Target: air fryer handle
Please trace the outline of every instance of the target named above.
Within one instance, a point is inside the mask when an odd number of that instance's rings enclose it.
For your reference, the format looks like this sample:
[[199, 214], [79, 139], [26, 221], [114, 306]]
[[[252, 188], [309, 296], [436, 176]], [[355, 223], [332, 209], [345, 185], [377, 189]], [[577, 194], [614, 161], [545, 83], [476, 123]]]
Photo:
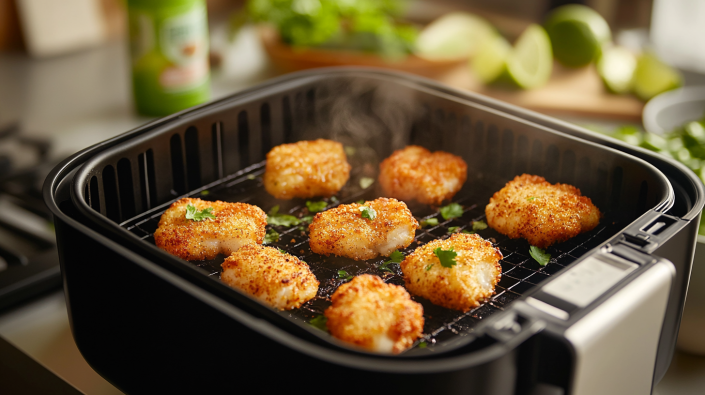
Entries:
[[622, 234], [615, 244], [622, 244], [647, 254], [651, 254], [666, 242], [678, 233], [692, 221], [651, 210], [631, 224]]

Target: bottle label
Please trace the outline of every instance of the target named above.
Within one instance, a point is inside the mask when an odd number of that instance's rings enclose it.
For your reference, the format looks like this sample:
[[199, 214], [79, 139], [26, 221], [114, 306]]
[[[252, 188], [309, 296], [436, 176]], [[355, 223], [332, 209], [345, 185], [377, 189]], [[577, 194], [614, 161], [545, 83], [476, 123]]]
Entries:
[[159, 36], [162, 53], [171, 62], [161, 73], [159, 77], [159, 83], [167, 91], [175, 91], [186, 90], [204, 83], [208, 76], [208, 49], [206, 11], [204, 7], [198, 6], [192, 8], [186, 13], [168, 18], [162, 22]]

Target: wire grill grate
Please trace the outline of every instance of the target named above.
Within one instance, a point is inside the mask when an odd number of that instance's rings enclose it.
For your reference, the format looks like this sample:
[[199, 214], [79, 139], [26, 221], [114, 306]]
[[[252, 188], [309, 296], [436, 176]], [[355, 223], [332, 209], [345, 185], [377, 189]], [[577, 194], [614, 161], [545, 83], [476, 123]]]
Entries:
[[[477, 308], [465, 313], [437, 306], [422, 298], [411, 296], [424, 306], [424, 340], [430, 349], [448, 339], [469, 335], [481, 320], [501, 310], [551, 276], [560, 272], [583, 255], [618, 233], [625, 225], [610, 221], [607, 215], [595, 229], [547, 249], [552, 258], [546, 266], [542, 266], [529, 256], [529, 245], [524, 239], [511, 239], [489, 228], [477, 232], [480, 236], [493, 242], [502, 252], [502, 275], [494, 296]], [[398, 264], [389, 264], [390, 272], [379, 268], [388, 259], [384, 257], [363, 261], [331, 256], [327, 257], [313, 253], [309, 248], [306, 224], [292, 227], [266, 226], [279, 232], [279, 240], [268, 245], [279, 248], [307, 262], [320, 283], [318, 296], [298, 309], [282, 312], [286, 317], [307, 322], [324, 311], [330, 305], [329, 297], [344, 281], [337, 272], [341, 270], [352, 276], [368, 273], [382, 277], [385, 282], [403, 286], [404, 281]], [[469, 181], [453, 200], [463, 206], [463, 215], [459, 218], [444, 220], [436, 208], [413, 203], [408, 206], [418, 220], [437, 218], [439, 225], [417, 230], [414, 242], [408, 247], [399, 251], [405, 255], [432, 240], [451, 236], [448, 228], [455, 227], [454, 231], [472, 230], [472, 221], [484, 221], [484, 206], [494, 192], [502, 187], [504, 182], [476, 180]], [[194, 192], [190, 196], [210, 200], [252, 203], [267, 211], [280, 204], [280, 213], [288, 213], [298, 218], [310, 214], [303, 199], [287, 201], [276, 200], [265, 191], [262, 180], [264, 161], [234, 175], [212, 184], [207, 189]], [[367, 188], [360, 187], [360, 179], [371, 174], [354, 170], [349, 181], [335, 198], [324, 199], [327, 203], [326, 209], [360, 200], [371, 200], [379, 196], [375, 189], [376, 183]], [[170, 203], [136, 217], [122, 224], [124, 228], [149, 243], [154, 243], [153, 233], [156, 229], [161, 215]], [[211, 277], [219, 277], [224, 255], [212, 260], [191, 262]]]

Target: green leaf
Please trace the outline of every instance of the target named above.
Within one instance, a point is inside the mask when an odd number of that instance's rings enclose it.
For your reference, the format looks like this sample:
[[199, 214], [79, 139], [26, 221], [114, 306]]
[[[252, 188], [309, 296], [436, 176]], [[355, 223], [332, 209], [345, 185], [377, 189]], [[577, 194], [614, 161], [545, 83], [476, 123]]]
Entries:
[[355, 155], [356, 151], [356, 148], [351, 146], [346, 146], [345, 145], [344, 150], [347, 156], [350, 156], [348, 157]]
[[550, 254], [546, 253], [546, 251], [535, 246], [531, 246], [529, 252], [532, 258], [533, 258], [542, 266], [546, 266], [550, 260], [551, 256]]
[[201, 197], [202, 196], [206, 196], [210, 194], [210, 191], [208, 190], [204, 190], [200, 192]]
[[308, 216], [304, 216], [299, 220], [303, 223], [311, 223], [313, 218], [313, 216], [311, 215], [306, 215]]
[[266, 233], [265, 235], [263, 244], [268, 244], [279, 241], [279, 233], [273, 229], [269, 229]]
[[286, 251], [282, 250], [281, 248], [277, 248], [278, 251], [282, 254], [286, 254]]
[[185, 218], [192, 220], [196, 222], [202, 221], [206, 219], [215, 219], [216, 217], [212, 212], [213, 208], [208, 208], [201, 210], [203, 211], [198, 211], [194, 205], [188, 204], [186, 213]]
[[307, 209], [308, 207], [309, 212], [313, 213], [322, 211], [326, 209], [327, 204], [325, 201], [321, 201], [315, 202], [307, 201], [306, 203]]
[[362, 218], [366, 218], [370, 220], [371, 221], [375, 219], [377, 215], [376, 211], [372, 208], [367, 206], [362, 206], [361, 208], [360, 206], [361, 216]]
[[373, 178], [367, 177], [362, 177], [359, 182], [362, 189], [366, 189], [373, 184], [375, 180]]
[[255, 175], [251, 174], [246, 177], [250, 180], [254, 180], [256, 177]]
[[463, 210], [462, 206], [457, 203], [450, 203], [450, 204], [441, 208], [440, 211], [442, 217], [446, 220], [463, 216]]
[[394, 272], [389, 266], [390, 264], [395, 263], [401, 263], [404, 259], [405, 258], [403, 254], [397, 250], [396, 250], [390, 254], [389, 259], [390, 260], [386, 261], [379, 266], [379, 269], [383, 271], [387, 271], [391, 273], [395, 273]]
[[428, 271], [432, 269], [430, 268], [432, 268], [434, 264], [430, 264], [425, 267], [425, 271]]
[[324, 315], [318, 315], [309, 321], [309, 324], [316, 328], [321, 330], [324, 331], [328, 331], [327, 325], [326, 325], [328, 318]]
[[353, 277], [353, 276], [349, 274], [344, 270], [339, 270], [338, 273], [338, 278], [347, 281], [351, 280]]
[[472, 230], [476, 232], [482, 230], [486, 229], [489, 227], [488, 226], [484, 221], [480, 220], [481, 221], [473, 221], [472, 226]]
[[434, 250], [434, 254], [438, 257], [440, 262], [443, 267], [450, 268], [457, 264], [456, 260], [457, 254], [452, 247], [448, 250], [442, 250], [440, 246]]
[[275, 226], [285, 226], [289, 227], [298, 225], [301, 221], [295, 217], [291, 215], [278, 213], [279, 209], [279, 205], [275, 205], [268, 213], [267, 218], [267, 224]]
[[538, 198], [535, 196], [531, 196], [533, 197], [529, 197], [525, 200], [530, 201], [532, 201]]
[[461, 233], [464, 234], [476, 234], [476, 231], [472, 231], [462, 230]]
[[453, 227], [449, 227], [447, 233], [451, 234], [453, 233], [457, 233], [460, 227], [458, 226], [451, 226]]
[[436, 226], [440, 223], [439, 222], [437, 218], [429, 218], [421, 221], [420, 225], [421, 227], [432, 226]]
[[425, 341], [423, 341], [418, 344], [418, 348], [421, 348], [422, 349], [427, 347], [427, 342]]
[[365, 200], [359, 200], [357, 201], [356, 202], [356, 203], [361, 204], [361, 205], [365, 203]]

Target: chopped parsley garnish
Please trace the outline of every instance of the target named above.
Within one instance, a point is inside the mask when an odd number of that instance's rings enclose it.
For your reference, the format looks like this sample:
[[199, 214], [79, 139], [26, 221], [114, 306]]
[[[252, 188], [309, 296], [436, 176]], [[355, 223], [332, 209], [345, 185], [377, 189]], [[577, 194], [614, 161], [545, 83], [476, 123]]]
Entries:
[[287, 226], [287, 227], [299, 225], [299, 223], [302, 221], [291, 215], [279, 213], [279, 205], [275, 205], [268, 213], [267, 218], [267, 224], [275, 226]]
[[309, 324], [316, 328], [321, 330], [324, 331], [328, 331], [327, 325], [326, 325], [328, 318], [324, 315], [318, 315], [309, 321]]
[[279, 241], [279, 233], [273, 229], [269, 229], [266, 233], [264, 239], [264, 244], [268, 244]]
[[313, 216], [311, 215], [306, 215], [308, 216], [304, 216], [299, 220], [303, 223], [311, 223], [313, 218]]
[[442, 217], [446, 220], [463, 216], [463, 210], [462, 206], [457, 203], [450, 203], [450, 204], [441, 208], [440, 211]]
[[192, 220], [196, 222], [202, 221], [206, 219], [215, 219], [216, 217], [212, 212], [213, 208], [210, 207], [202, 210], [203, 211], [198, 211], [194, 205], [188, 204], [186, 208], [187, 208], [185, 218]]
[[349, 274], [344, 270], [339, 270], [338, 273], [338, 278], [347, 281], [351, 280], [353, 277], [353, 276]]
[[359, 200], [357, 201], [356, 202], [356, 203], [361, 204], [361, 205], [365, 203], [365, 200]]
[[201, 197], [202, 196], [206, 196], [210, 194], [210, 191], [208, 190], [204, 190], [200, 192]]
[[458, 226], [451, 226], [453, 227], [449, 227], [447, 233], [451, 234], [453, 233], [457, 233], [460, 227]]
[[473, 231], [462, 230], [461, 233], [464, 234], [474, 234], [477, 232]]
[[282, 250], [281, 248], [277, 248], [278, 251], [282, 254], [286, 254], [286, 251]]
[[530, 246], [530, 248], [529, 252], [531, 256], [535, 260], [542, 266], [546, 266], [550, 260], [551, 256], [550, 254], [546, 253], [546, 251], [535, 246]]
[[533, 197], [529, 197], [528, 196], [527, 201], [532, 201], [536, 199], [537, 197], [535, 196], [531, 196]]
[[457, 255], [452, 246], [449, 250], [442, 250], [440, 246], [434, 250], [434, 254], [438, 257], [440, 262], [442, 266], [447, 268], [451, 268], [455, 265], [457, 265], [455, 258]]
[[311, 213], [323, 211], [326, 208], [327, 204], [325, 201], [321, 201], [315, 202], [308, 201], [307, 200], [306, 205], [308, 209]]
[[353, 156], [356, 152], [356, 148], [351, 146], [346, 146], [345, 145], [344, 150], [347, 156]]
[[404, 256], [400, 251], [396, 250], [390, 254], [389, 259], [390, 260], [386, 261], [379, 266], [379, 269], [383, 271], [387, 271], [392, 273], [394, 272], [389, 266], [390, 264], [395, 263], [400, 263], [404, 260]]
[[359, 182], [360, 186], [362, 189], [366, 189], [374, 183], [374, 179], [369, 177], [362, 177]]
[[365, 206], [363, 206], [359, 208], [361, 212], [361, 216], [362, 218], [366, 218], [372, 221], [376, 218], [377, 214], [375, 210], [371, 207]]
[[487, 229], [488, 225], [483, 221], [481, 220], [479, 221], [473, 221], [472, 226], [472, 230], [476, 232], [482, 230]]
[[426, 348], [428, 343], [425, 341], [423, 341], [418, 344], [418, 348]]
[[432, 226], [436, 226], [440, 223], [439, 222], [437, 218], [429, 218], [421, 221], [420, 225], [421, 227]]
[[254, 180], [256, 178], [255, 175], [251, 174], [246, 177], [250, 180]]
[[429, 271], [433, 266], [435, 264], [430, 264], [425, 267], [425, 271]]

